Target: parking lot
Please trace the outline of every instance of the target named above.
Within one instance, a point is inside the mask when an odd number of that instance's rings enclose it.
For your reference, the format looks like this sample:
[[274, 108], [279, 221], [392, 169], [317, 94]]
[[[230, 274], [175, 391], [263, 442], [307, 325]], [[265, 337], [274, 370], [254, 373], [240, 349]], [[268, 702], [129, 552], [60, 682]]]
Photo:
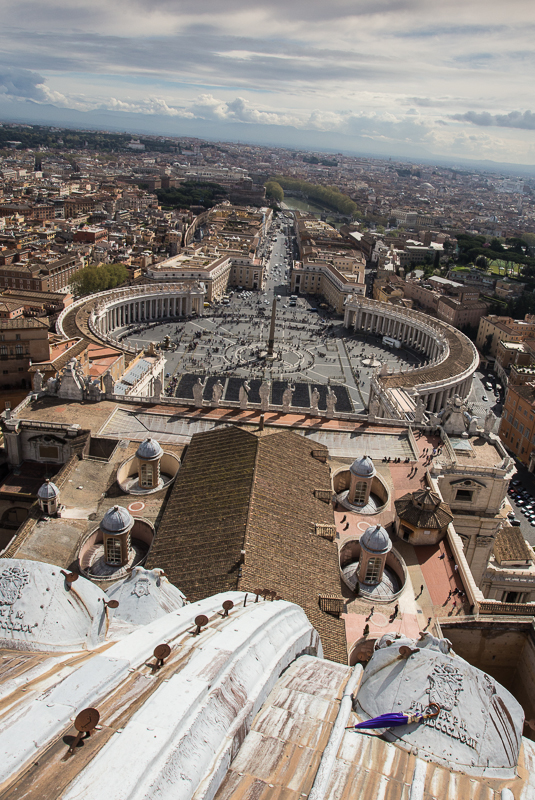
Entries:
[[508, 499], [513, 511], [515, 519], [520, 523], [519, 527], [524, 538], [533, 546], [535, 546], [535, 494], [531, 489], [525, 488], [521, 479], [517, 477], [511, 483], [508, 493]]

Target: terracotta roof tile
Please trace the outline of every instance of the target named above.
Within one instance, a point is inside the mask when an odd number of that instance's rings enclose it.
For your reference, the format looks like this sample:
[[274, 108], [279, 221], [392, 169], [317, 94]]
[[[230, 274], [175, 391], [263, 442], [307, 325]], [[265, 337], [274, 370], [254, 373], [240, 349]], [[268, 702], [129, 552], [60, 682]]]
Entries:
[[498, 563], [513, 561], [532, 561], [532, 556], [520, 530], [518, 527], [509, 526], [501, 528], [496, 537], [493, 552]]
[[[347, 652], [343, 620], [322, 611], [319, 606], [320, 593], [342, 598], [337, 545], [316, 535], [315, 524], [335, 525], [332, 505], [315, 497], [314, 490], [331, 490], [329, 467], [312, 456], [312, 443], [290, 431], [259, 435], [231, 427], [194, 435], [172, 490], [147, 563], [147, 568], [162, 567], [172, 582], [193, 601], [232, 588], [250, 592], [269, 588], [284, 599], [299, 604], [320, 634], [326, 658], [347, 664]], [[240, 565], [242, 549], [245, 553], [244, 563]]]

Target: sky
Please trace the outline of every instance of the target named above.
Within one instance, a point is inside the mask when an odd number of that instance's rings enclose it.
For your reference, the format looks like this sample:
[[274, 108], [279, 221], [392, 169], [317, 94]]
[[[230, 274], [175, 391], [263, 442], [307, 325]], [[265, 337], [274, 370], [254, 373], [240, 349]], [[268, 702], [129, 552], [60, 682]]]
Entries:
[[390, 155], [476, 159], [535, 165], [535, 97], [533, 92], [535, 3], [525, 0], [367, 0], [265, 0], [260, 5], [248, 0], [137, 0], [0, 0], [0, 118], [31, 121], [76, 120], [80, 127], [105, 126], [173, 135], [194, 135], [217, 140], [239, 139], [275, 144], [385, 153]]

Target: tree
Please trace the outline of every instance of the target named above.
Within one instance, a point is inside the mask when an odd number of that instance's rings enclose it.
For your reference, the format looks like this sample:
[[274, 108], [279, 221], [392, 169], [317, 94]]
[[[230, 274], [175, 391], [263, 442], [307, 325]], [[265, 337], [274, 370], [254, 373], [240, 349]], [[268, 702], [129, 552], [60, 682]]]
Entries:
[[266, 192], [266, 196], [270, 199], [274, 199], [279, 203], [283, 201], [284, 197], [284, 191], [281, 185], [277, 181], [273, 180], [270, 180], [265, 183]]
[[197, 183], [189, 181], [186, 181], [179, 186], [167, 189], [159, 189], [155, 190], [158, 201], [164, 208], [189, 208], [193, 205], [201, 205], [205, 208], [211, 208], [225, 198], [227, 194], [227, 190], [218, 184], [206, 182]]
[[491, 334], [488, 334], [482, 347], [482, 351], [483, 355], [487, 355], [490, 350], [492, 345], [493, 336], [492, 332]]
[[73, 291], [76, 296], [84, 296], [114, 288], [126, 282], [128, 278], [128, 269], [122, 264], [105, 264], [100, 266], [90, 265], [77, 272], [74, 276], [70, 284]]
[[477, 268], [483, 270], [487, 270], [488, 266], [488, 262], [486, 257], [482, 255], [478, 255], [480, 256], [477, 256], [474, 263]]
[[358, 215], [358, 207], [350, 197], [344, 194], [335, 186], [325, 186], [311, 183], [290, 177], [282, 176], [274, 176], [269, 182], [274, 181], [280, 185], [283, 190], [300, 192], [310, 199], [315, 201], [324, 206], [335, 210], [344, 215], [353, 217]]

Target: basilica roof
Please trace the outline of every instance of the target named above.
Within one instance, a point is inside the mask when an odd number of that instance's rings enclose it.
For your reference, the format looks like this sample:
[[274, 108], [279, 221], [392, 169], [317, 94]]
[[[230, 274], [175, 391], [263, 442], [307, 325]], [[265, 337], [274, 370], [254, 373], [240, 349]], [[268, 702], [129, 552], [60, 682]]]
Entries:
[[107, 591], [108, 598], [119, 601], [119, 607], [115, 610], [113, 618], [114, 623], [119, 620], [136, 625], [144, 625], [182, 607], [185, 602], [185, 597], [179, 589], [171, 584], [160, 569], [147, 570], [139, 566], [134, 568], [127, 578], [111, 586]]
[[315, 524], [334, 526], [329, 466], [313, 457], [312, 452], [323, 448], [290, 431], [257, 435], [234, 426], [194, 435], [173, 487], [146, 566], [163, 568], [169, 579], [194, 601], [217, 591], [239, 589], [251, 592], [267, 589], [303, 607], [309, 619], [320, 634], [327, 658], [347, 663], [344, 621], [320, 609], [320, 594], [341, 599], [341, 586], [336, 543], [316, 534]]

